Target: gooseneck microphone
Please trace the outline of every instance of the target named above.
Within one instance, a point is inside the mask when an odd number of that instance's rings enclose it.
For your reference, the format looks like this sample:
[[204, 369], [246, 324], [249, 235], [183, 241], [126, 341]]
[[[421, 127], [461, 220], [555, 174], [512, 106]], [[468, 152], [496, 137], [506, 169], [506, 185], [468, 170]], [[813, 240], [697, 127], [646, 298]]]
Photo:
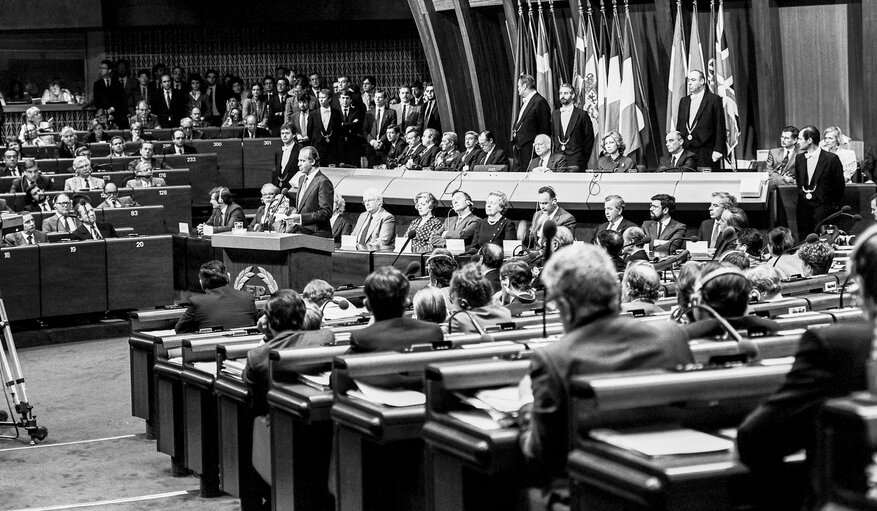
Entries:
[[736, 342], [741, 353], [746, 355], [750, 361], [757, 358], [759, 354], [759, 349], [751, 340], [743, 338], [736, 329], [729, 324], [726, 319], [719, 314], [710, 306], [703, 304], [697, 304], [691, 306], [679, 316], [683, 317], [696, 308], [704, 311], [716, 320], [719, 324]]
[[421, 272], [421, 265], [418, 261], [413, 261], [407, 265], [404, 275], [410, 280], [416, 278]]
[[641, 240], [637, 241], [632, 241], [628, 243], [623, 245], [622, 248], [626, 248], [632, 246], [636, 246], [649, 244], [652, 241], [650, 237], [646, 236]]
[[409, 230], [407, 233], [407, 238], [403, 245], [392, 262], [390, 266], [394, 266], [397, 261], [401, 255], [410, 243], [412, 239], [416, 237], [416, 230]]
[[776, 267], [777, 264], [782, 256], [788, 254], [792, 253], [796, 250], [802, 245], [806, 243], [813, 243], [818, 242], [819, 238], [815, 233], [810, 233], [804, 240], [788, 248], [780, 253], [776, 258], [772, 266]]
[[852, 210], [851, 206], [845, 205], [838, 211], [830, 215], [817, 223], [813, 230], [813, 232], [818, 234], [822, 226], [835, 219], [843, 215], [849, 215]]
[[[545, 255], [543, 261], [543, 269], [552, 255], [553, 249], [553, 240], [557, 233], [557, 225], [554, 220], [548, 219], [543, 224], [542, 234], [545, 241]], [[546, 321], [547, 301], [543, 302], [542, 315], [542, 334], [543, 338], [547, 338], [547, 326]]]
[[346, 298], [340, 297], [333, 297], [332, 299], [328, 300], [322, 305], [320, 309], [321, 313], [325, 310], [326, 306], [330, 303], [336, 304], [341, 310], [345, 310], [349, 308], [351, 304]]

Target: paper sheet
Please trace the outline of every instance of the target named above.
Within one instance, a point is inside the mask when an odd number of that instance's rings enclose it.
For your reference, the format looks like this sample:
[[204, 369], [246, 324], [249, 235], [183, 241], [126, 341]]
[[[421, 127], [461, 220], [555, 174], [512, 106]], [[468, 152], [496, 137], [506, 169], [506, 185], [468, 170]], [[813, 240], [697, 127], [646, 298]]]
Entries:
[[734, 445], [733, 441], [686, 428], [668, 430], [638, 433], [621, 433], [607, 429], [597, 429], [590, 432], [591, 438], [625, 449], [639, 452], [652, 457], [708, 453], [726, 451], [732, 449]]
[[331, 370], [316, 374], [298, 374], [298, 379], [304, 383], [313, 386], [318, 386], [315, 388], [330, 388]]
[[517, 386], [512, 386], [495, 389], [489, 389], [478, 391], [475, 395], [476, 398], [485, 403], [495, 410], [509, 414], [518, 412], [527, 402], [522, 400]]
[[215, 361], [209, 361], [211, 362], [204, 361], [206, 362], [196, 362], [192, 365], [198, 370], [210, 374], [215, 375], [216, 373], [217, 366]]
[[421, 392], [408, 390], [396, 389], [388, 389], [370, 385], [356, 381], [359, 391], [348, 391], [347, 395], [368, 401], [374, 403], [394, 407], [401, 407], [425, 405], [425, 394]]
[[447, 413], [449, 416], [468, 424], [482, 430], [496, 430], [501, 429], [502, 426], [483, 412], [479, 411], [452, 411]]

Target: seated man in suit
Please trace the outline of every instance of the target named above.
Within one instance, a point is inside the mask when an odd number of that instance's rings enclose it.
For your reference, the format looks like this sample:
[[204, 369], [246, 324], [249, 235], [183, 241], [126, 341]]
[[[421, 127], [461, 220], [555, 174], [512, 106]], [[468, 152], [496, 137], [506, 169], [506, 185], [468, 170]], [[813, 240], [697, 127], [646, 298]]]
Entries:
[[478, 142], [482, 150], [482, 156], [476, 161], [475, 165], [509, 166], [509, 160], [502, 149], [497, 148], [495, 142], [495, 137], [492, 131], [488, 130], [484, 130], [479, 135]]
[[676, 202], [675, 197], [665, 194], [657, 194], [651, 198], [650, 215], [651, 219], [643, 222], [642, 229], [651, 241], [649, 246], [657, 251], [671, 254], [683, 246], [686, 229], [686, 225], [672, 219], [671, 216], [675, 209]]
[[350, 352], [361, 353], [380, 351], [400, 351], [409, 347], [413, 344], [434, 343], [443, 341], [443, 333], [438, 325], [404, 317], [407, 304], [410, 283], [403, 273], [394, 267], [384, 266], [377, 269], [367, 277], [364, 284], [365, 306], [374, 316], [374, 324], [351, 333], [350, 342]]
[[418, 155], [411, 157], [405, 164], [406, 168], [413, 170], [432, 170], [435, 162], [435, 158], [440, 149], [439, 144], [441, 136], [437, 130], [430, 128], [424, 130], [421, 138], [422, 148]]
[[499, 323], [511, 321], [511, 311], [493, 300], [494, 290], [488, 278], [484, 273], [485, 268], [475, 263], [469, 263], [452, 275], [450, 286], [450, 296], [456, 311], [450, 318], [448, 324], [448, 332], [474, 332], [483, 333], [489, 327]]
[[119, 136], [114, 136], [110, 142], [110, 149], [109, 158], [124, 158], [130, 156], [125, 152], [124, 147], [125, 141], [123, 137]]
[[547, 482], [559, 479], [563, 481], [569, 448], [568, 390], [571, 379], [576, 376], [643, 369], [670, 369], [693, 362], [687, 335], [678, 325], [669, 322], [647, 323], [631, 318], [619, 316], [619, 285], [614, 266], [603, 250], [592, 245], [574, 245], [560, 250], [550, 259], [541, 275], [546, 291], [546, 298], [555, 300], [563, 326], [564, 336], [549, 346], [535, 351], [531, 359], [530, 386], [523, 381], [519, 387], [526, 400], [532, 388], [532, 405], [524, 405], [519, 421], [522, 427], [520, 444], [524, 454]]
[[267, 128], [258, 125], [258, 121], [256, 115], [248, 115], [245, 119], [244, 130], [242, 133], [242, 138], [246, 139], [265, 138], [269, 138], [271, 135]]
[[628, 228], [637, 226], [623, 216], [626, 204], [623, 198], [618, 195], [608, 195], [604, 200], [604, 212], [607, 222], [601, 224], [596, 228], [592, 242], [593, 243], [602, 231], [609, 230], [613, 230], [623, 235]]
[[444, 132], [439, 145], [440, 150], [436, 156], [434, 165], [432, 165], [433, 170], [440, 171], [451, 171], [455, 172], [459, 170], [462, 165], [461, 160], [462, 154], [457, 148], [457, 135], [453, 132]]
[[8, 148], [4, 151], [3, 160], [3, 166], [0, 170], [0, 177], [22, 177], [22, 172], [18, 165], [19, 161], [19, 153], [16, 149]]
[[195, 117], [200, 117], [201, 112], [199, 108], [192, 108], [192, 117], [184, 117], [180, 122], [180, 128], [183, 132], [185, 141], [190, 142], [194, 140], [199, 140], [207, 138], [202, 130], [195, 129]]
[[621, 273], [625, 271], [627, 263], [622, 256], [624, 245], [624, 240], [622, 235], [616, 231], [612, 230], [604, 230], [598, 235], [594, 241], [595, 245], [601, 247], [606, 251], [615, 267], [617, 272]]
[[105, 180], [91, 176], [92, 171], [90, 159], [85, 156], [77, 156], [73, 161], [73, 166], [76, 176], [65, 180], [64, 191], [91, 190], [102, 190], [105, 184]]
[[172, 145], [164, 150], [164, 155], [178, 155], [197, 154], [197, 151], [194, 146], [185, 143], [185, 132], [181, 129], [173, 131], [173, 136]]
[[703, 221], [699, 227], [698, 236], [701, 241], [707, 241], [710, 248], [716, 248], [717, 241], [726, 225], [722, 220], [722, 214], [726, 211], [737, 205], [737, 201], [736, 197], [726, 192], [713, 192], [709, 208], [709, 219]]
[[74, 129], [69, 126], [64, 126], [60, 132], [60, 136], [61, 140], [58, 146], [57, 146], [58, 158], [74, 158], [76, 155], [76, 150], [84, 145], [79, 142]]
[[51, 190], [53, 185], [52, 179], [42, 175], [40, 170], [36, 162], [33, 158], [26, 158], [24, 161], [24, 169], [21, 177], [14, 179], [11, 186], [10, 193], [19, 193], [23, 192], [33, 185], [37, 186], [43, 190]]
[[621, 313], [633, 312], [635, 316], [640, 312], [645, 315], [661, 314], [665, 311], [655, 303], [659, 297], [660, 278], [653, 265], [647, 262], [637, 262], [627, 267], [622, 278]]
[[104, 187], [104, 195], [106, 199], [100, 203], [97, 209], [131, 207], [139, 207], [139, 205], [132, 197], [124, 196], [120, 197], [118, 194], [118, 189], [116, 185], [108, 181]]
[[148, 163], [152, 169], [168, 169], [169, 167], [163, 158], [157, 160], [154, 156], [155, 149], [154, 142], [146, 140], [142, 140], [139, 151], [140, 158], [132, 160], [128, 165], [128, 171], [134, 173], [138, 165], [142, 163]]
[[63, 232], [72, 233], [80, 226], [81, 222], [73, 213], [73, 202], [67, 194], [59, 194], [55, 199], [54, 205], [56, 214], [50, 217], [43, 219], [42, 228], [41, 230], [47, 233], [54, 232]]
[[135, 177], [135, 179], [126, 180], [125, 188], [137, 188], [160, 187], [167, 186], [166, 182], [163, 178], [157, 177], [153, 177], [153, 167], [151, 163], [142, 161], [138, 161], [133, 170]]
[[405, 132], [406, 149], [396, 161], [398, 168], [402, 169], [407, 168], [408, 163], [418, 159], [425, 148], [422, 141], [423, 140], [422, 133], [419, 127], [415, 126], [409, 126]]
[[387, 168], [395, 168], [404, 163], [402, 160], [408, 149], [408, 143], [401, 135], [400, 129], [398, 125], [389, 125], [386, 130], [383, 142], [377, 150], [376, 157], [385, 164]]
[[456, 214], [453, 218], [450, 216], [446, 219], [440, 234], [436, 234], [431, 241], [434, 247], [446, 247], [448, 239], [463, 239], [465, 250], [468, 250], [471, 245], [475, 232], [479, 227], [480, 218], [475, 215], [471, 209], [475, 206], [468, 193], [462, 190], [456, 190], [452, 195], [452, 208]]
[[683, 136], [677, 131], [669, 131], [665, 138], [665, 142], [668, 152], [668, 156], [662, 156], [659, 161], [658, 172], [664, 172], [668, 171], [677, 172], [693, 172], [697, 171], [697, 156], [694, 152], [688, 151], [683, 148]]
[[626, 264], [637, 261], [649, 261], [649, 257], [645, 247], [647, 243], [647, 238], [643, 230], [638, 227], [632, 227], [625, 230], [622, 235], [623, 240], [622, 251], [625, 255], [624, 260]]
[[23, 225], [23, 230], [21, 231], [8, 234], [3, 238], [3, 243], [7, 246], [11, 246], [34, 245], [38, 243], [44, 243], [48, 241], [47, 235], [43, 232], [36, 229], [35, 221], [32, 214], [28, 213], [22, 215]]
[[566, 159], [564, 154], [552, 152], [552, 144], [551, 139], [548, 135], [540, 134], [534, 140], [533, 147], [533, 151], [535, 155], [530, 162], [527, 169], [528, 172], [532, 172], [541, 173], [559, 171], [566, 171]]
[[461, 170], [466, 171], [470, 171], [480, 158], [482, 154], [481, 148], [478, 143], [479, 135], [476, 131], [467, 131], [464, 136], [464, 150], [461, 155], [460, 164], [462, 165]]
[[151, 113], [151, 107], [148, 101], [142, 100], [137, 103], [136, 114], [129, 117], [129, 125], [139, 122], [144, 129], [159, 129], [162, 127], [159, 122], [158, 116]]
[[197, 229], [198, 235], [204, 235], [205, 226], [211, 227], [213, 233], [229, 232], [234, 228], [236, 223], [245, 224], [245, 216], [242, 207], [234, 202], [232, 195], [229, 189], [225, 187], [216, 187], [210, 191], [210, 201], [213, 208], [213, 212], [209, 219], [204, 223], [198, 225]]
[[795, 184], [796, 180], [795, 163], [798, 152], [797, 141], [799, 129], [794, 126], [785, 126], [781, 133], [780, 142], [781, 146], [770, 150], [768, 154], [766, 170], [769, 172], [769, 182], [771, 187], [774, 188], [781, 184]]
[[107, 238], [116, 238], [118, 236], [114, 228], [111, 224], [102, 222], [97, 222], [95, 212], [88, 198], [89, 197], [81, 197], [76, 204], [76, 212], [81, 224], [71, 235], [71, 239], [75, 241], [92, 240], [99, 240]]
[[265, 183], [261, 189], [261, 197], [262, 205], [258, 208], [254, 217], [247, 229], [249, 231], [262, 232], [273, 231], [275, 213], [279, 210], [284, 210], [288, 208], [288, 199], [285, 197], [279, 200], [275, 200], [281, 190], [271, 183]]
[[190, 305], [175, 325], [175, 332], [180, 333], [194, 333], [203, 328], [220, 326], [229, 329], [254, 326], [256, 322], [256, 313], [255, 300], [252, 294], [230, 287], [229, 283], [231, 278], [224, 264], [219, 261], [209, 261], [201, 266], [199, 273], [200, 286], [205, 290], [205, 295], [193, 294], [190, 298]]
[[544, 243], [542, 232], [545, 220], [553, 220], [559, 226], [567, 227], [571, 232], [575, 231], [576, 220], [572, 215], [558, 205], [556, 192], [552, 186], [544, 186], [538, 189], [537, 205], [539, 209], [534, 214], [528, 229], [526, 222], [520, 222], [518, 229], [518, 238], [522, 240], [522, 245], [529, 248], [536, 247], [543, 247]]
[[802, 261], [803, 275], [805, 277], [828, 274], [833, 262], [835, 253], [831, 246], [827, 243], [822, 241], [817, 241], [812, 243], [805, 243], [798, 249], [797, 254]]
[[395, 217], [384, 209], [382, 197], [375, 188], [371, 188], [363, 191], [363, 202], [367, 210], [360, 215], [352, 232], [358, 247], [385, 250], [392, 250], [395, 246], [395, 232], [396, 222]]
[[485, 243], [478, 251], [473, 261], [480, 264], [484, 276], [491, 285], [491, 286], [494, 295], [501, 290], [500, 275], [500, 269], [503, 263], [503, 250], [501, 246], [491, 243]]

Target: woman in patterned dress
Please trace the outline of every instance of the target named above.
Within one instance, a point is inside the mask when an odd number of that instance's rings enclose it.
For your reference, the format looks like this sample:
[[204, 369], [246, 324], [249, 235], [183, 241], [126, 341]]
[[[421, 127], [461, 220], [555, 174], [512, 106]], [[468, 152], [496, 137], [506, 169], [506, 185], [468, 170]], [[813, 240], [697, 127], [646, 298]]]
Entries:
[[443, 226], [442, 220], [434, 216], [432, 212], [438, 203], [436, 198], [431, 192], [420, 192], [414, 199], [414, 203], [419, 215], [409, 226], [405, 236], [409, 236], [413, 231], [414, 237], [411, 242], [411, 248], [412, 252], [420, 253], [429, 251], [433, 248], [430, 242], [431, 237], [435, 234], [440, 234]]

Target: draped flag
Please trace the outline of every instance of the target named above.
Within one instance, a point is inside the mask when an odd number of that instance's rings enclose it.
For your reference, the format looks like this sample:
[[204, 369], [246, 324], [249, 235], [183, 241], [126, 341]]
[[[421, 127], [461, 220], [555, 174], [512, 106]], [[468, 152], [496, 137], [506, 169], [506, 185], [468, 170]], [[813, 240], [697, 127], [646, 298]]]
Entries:
[[554, 0], [548, 0], [549, 8], [549, 16], [552, 22], [553, 28], [553, 39], [552, 52], [553, 56], [552, 63], [552, 68], [559, 82], [563, 83], [567, 83], [568, 69], [566, 62], [565, 39], [561, 38], [554, 10]]
[[605, 133], [607, 110], [606, 111], [608, 84], [608, 77], [607, 70], [609, 57], [610, 35], [603, 2], [601, 0], [600, 5], [600, 28], [598, 42], [598, 46], [595, 47], [598, 55], [598, 74], [597, 78], [599, 127], [601, 128], [594, 133], [601, 133], [600, 138], [596, 138], [595, 151], [599, 154], [600, 141]]
[[682, 4], [681, 0], [677, 0], [677, 14], [670, 60], [670, 71], [668, 85], [667, 117], [666, 132], [672, 131], [676, 129], [676, 118], [680, 101], [687, 93], [687, 76], [688, 72], [685, 59], [686, 53], [683, 33]]
[[[580, 17], [576, 40], [576, 55], [573, 87], [576, 92], [576, 106], [582, 109], [589, 115], [596, 141], [601, 139], [601, 128], [600, 113], [601, 99], [599, 85], [601, 78], [605, 73], [599, 66], [598, 50], [593, 21], [592, 11], [589, 4], [587, 23], [581, 9], [579, 7]], [[599, 144], [595, 144], [592, 157], [599, 154]], [[594, 162], [589, 168], [595, 168], [596, 157]]]
[[606, 133], [619, 130], [619, 121], [621, 102], [621, 62], [622, 42], [618, 20], [617, 9], [614, 14], [612, 27], [610, 35], [611, 41], [610, 45], [609, 62], [606, 92], [606, 116], [604, 128], [602, 133]]
[[551, 56], [547, 33], [540, 3], [539, 10], [537, 34], [536, 61], [536, 73], [535, 78], [537, 91], [547, 100], [549, 105], [552, 110], [554, 109], [554, 84], [553, 75], [551, 67]]
[[630, 155], [643, 146], [641, 135], [646, 126], [642, 111], [636, 102], [637, 96], [636, 91], [637, 87], [636, 80], [638, 74], [637, 63], [634, 59], [632, 49], [633, 41], [632, 28], [628, 12], [626, 17], [621, 48], [621, 86], [620, 93], [619, 132], [626, 144], [625, 155]]
[[710, 0], [710, 20], [708, 40], [706, 48], [708, 53], [706, 57], [706, 84], [707, 90], [715, 93], [715, 69], [716, 55], [715, 51], [716, 45], [716, 36], [715, 32], [716, 24], [714, 5], [714, 0]]
[[[516, 83], [521, 74], [533, 74], [535, 71], [534, 50], [532, 44], [532, 39], [528, 30], [528, 24], [525, 20], [524, 13], [519, 0], [518, 5], [519, 17], [516, 34], [516, 48], [514, 64], [515, 65], [513, 81]], [[511, 121], [513, 130], [517, 119], [521, 102], [519, 96], [515, 93], [513, 99], [513, 103]]]
[[690, 37], [690, 48], [688, 66], [688, 72], [699, 71], [706, 76], [706, 72], [704, 64], [704, 56], [700, 40], [698, 24], [698, 16], [696, 0], [694, 0], [693, 7], [692, 19]]
[[729, 50], [724, 30], [723, 11], [723, 1], [719, 0], [716, 30], [716, 94], [721, 97], [725, 114], [727, 152], [729, 160], [733, 161], [733, 151], [738, 142], [739, 136], [737, 98], [733, 88], [734, 82]]

